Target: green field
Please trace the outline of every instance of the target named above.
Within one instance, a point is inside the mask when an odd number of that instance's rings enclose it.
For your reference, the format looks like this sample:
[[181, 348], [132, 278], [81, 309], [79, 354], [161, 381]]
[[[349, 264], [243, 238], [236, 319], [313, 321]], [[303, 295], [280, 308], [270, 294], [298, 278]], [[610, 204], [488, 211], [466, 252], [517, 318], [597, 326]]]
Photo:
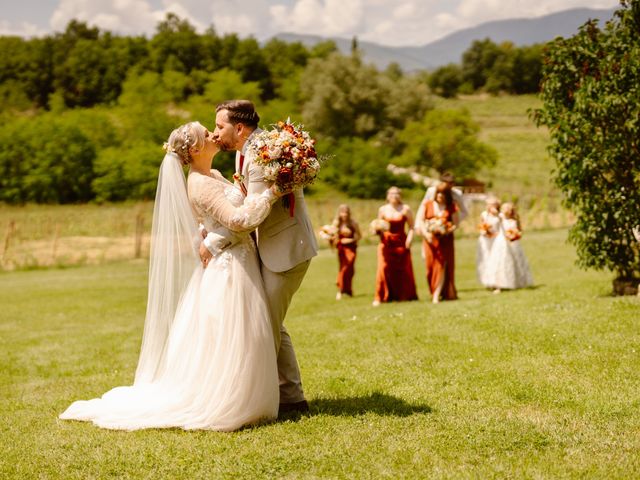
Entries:
[[[152, 202], [115, 204], [0, 206], [0, 255], [0, 268], [7, 270], [86, 264], [99, 264], [133, 257], [135, 249], [136, 218], [142, 218], [145, 234], [149, 231], [153, 207]], [[573, 220], [566, 210], [560, 207], [560, 198], [551, 181], [552, 162], [545, 151], [548, 140], [547, 130], [536, 128], [529, 118], [527, 111], [540, 105], [536, 96], [472, 96], [454, 100], [437, 100], [437, 108], [466, 108], [481, 128], [480, 137], [498, 151], [498, 163], [492, 170], [478, 172], [478, 178], [488, 183], [487, 189], [505, 199], [517, 201], [524, 229], [529, 231], [568, 227]], [[354, 216], [364, 228], [376, 215], [382, 200], [351, 199], [322, 183], [312, 189], [307, 198], [311, 219], [316, 228], [331, 221], [339, 204], [345, 202], [351, 205]], [[478, 215], [484, 204], [479, 200], [471, 206], [471, 219], [461, 224], [460, 235], [475, 236]], [[423, 193], [418, 189], [407, 193], [405, 201], [416, 211]], [[142, 235], [142, 256], [148, 251], [148, 238]]]
[[640, 298], [609, 297], [611, 274], [576, 270], [573, 250], [565, 242], [566, 230], [530, 232], [522, 240], [534, 273], [536, 288], [493, 295], [477, 285], [474, 272], [475, 240], [467, 237], [457, 242], [457, 282], [461, 300], [434, 305], [427, 302], [424, 269], [414, 246], [414, 260], [421, 301], [372, 307], [376, 249], [367, 245], [360, 250], [355, 285], [356, 298], [335, 302], [333, 284], [337, 263], [331, 250], [323, 250], [313, 263], [286, 320], [297, 349], [311, 410], [308, 415], [234, 433], [157, 430], [130, 433], [105, 431], [88, 424], [58, 421], [57, 416], [72, 400], [96, 396], [114, 386], [130, 383], [136, 366], [146, 300], [146, 262], [142, 260], [73, 268], [0, 273], [0, 389], [0, 479], [200, 478], [639, 478], [640, 472], [640, 335], [638, 325]]

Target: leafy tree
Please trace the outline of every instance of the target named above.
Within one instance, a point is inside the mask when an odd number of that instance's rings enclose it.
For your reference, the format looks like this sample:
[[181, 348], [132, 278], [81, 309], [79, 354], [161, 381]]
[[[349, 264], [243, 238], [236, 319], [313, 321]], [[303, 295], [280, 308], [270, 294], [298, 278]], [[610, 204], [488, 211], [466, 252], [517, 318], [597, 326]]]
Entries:
[[334, 53], [323, 59], [311, 59], [301, 77], [301, 89], [304, 101], [302, 111], [305, 124], [320, 135], [336, 139], [344, 137], [359, 136], [366, 139], [374, 136], [389, 137], [389, 131], [403, 126], [408, 120], [420, 118], [429, 105], [429, 97], [427, 88], [415, 79], [407, 77], [395, 82], [372, 66], [363, 64], [358, 54], [347, 57]]
[[[5, 52], [0, 57], [0, 83], [3, 87], [0, 95], [6, 108], [13, 108], [23, 110], [35, 106], [41, 107], [46, 106], [47, 99], [53, 88], [52, 84], [53, 78], [52, 67], [51, 42], [47, 39], [37, 39], [27, 40], [17, 37], [0, 37], [0, 51]], [[28, 102], [23, 101], [26, 96]]]
[[513, 90], [513, 76], [515, 52], [514, 45], [510, 42], [504, 42], [499, 47], [498, 53], [495, 57], [493, 62], [486, 74], [486, 78], [484, 88], [487, 92], [495, 94], [503, 92], [509, 92]]
[[384, 74], [392, 80], [397, 81], [403, 78], [404, 73], [400, 65], [396, 62], [390, 62], [384, 71]]
[[310, 54], [311, 58], [326, 58], [334, 53], [338, 53], [339, 50], [335, 42], [331, 40], [327, 40], [316, 43], [311, 49]]
[[171, 131], [180, 121], [173, 118], [166, 105], [172, 100], [171, 93], [163, 81], [163, 75], [153, 72], [145, 72], [140, 75], [130, 74], [124, 83], [122, 93], [118, 100], [124, 142], [133, 142], [145, 140], [157, 144], [162, 144], [166, 139]]
[[273, 98], [274, 92], [274, 86], [271, 77], [269, 68], [258, 43], [254, 38], [248, 38], [239, 42], [234, 56], [231, 61], [230, 67], [239, 73], [243, 82], [257, 82], [260, 86], [262, 93], [264, 99]]
[[405, 76], [395, 81], [387, 76], [379, 75], [379, 82], [382, 89], [386, 91], [385, 122], [377, 136], [381, 140], [392, 146], [396, 146], [396, 137], [398, 132], [403, 129], [408, 122], [422, 118], [425, 112], [433, 108], [430, 91], [426, 83], [418, 76]]
[[151, 40], [149, 47], [153, 66], [155, 70], [159, 72], [167, 68], [188, 73], [192, 70], [200, 68], [203, 62], [202, 42], [194, 27], [186, 20], [181, 19], [173, 13], [168, 13], [164, 21], [159, 23], [155, 34]]
[[607, 269], [615, 272], [620, 279], [640, 278], [640, 248], [632, 233], [632, 227], [640, 223], [640, 0], [623, 0], [613, 20], [600, 30], [596, 21], [588, 21], [572, 38], [559, 38], [548, 46], [543, 69], [542, 97], [543, 107], [533, 112], [538, 124], [549, 127], [551, 139], [549, 151], [556, 161], [555, 181], [564, 194], [564, 203], [576, 215], [576, 224], [570, 229], [569, 239], [577, 247], [578, 265], [584, 268]]
[[96, 153], [94, 145], [75, 124], [65, 120], [46, 115], [37, 118], [15, 122], [0, 129], [0, 200], [9, 203], [37, 202], [42, 203], [63, 203], [86, 202], [92, 198], [91, 183], [93, 176], [93, 165]]
[[363, 198], [384, 198], [389, 187], [395, 185], [405, 188], [412, 188], [414, 184], [408, 175], [395, 176], [387, 168], [391, 158], [391, 150], [374, 142], [358, 138], [345, 138], [335, 142], [319, 144], [319, 151], [328, 151], [332, 152], [332, 157], [321, 171], [320, 178], [352, 197]]
[[283, 97], [292, 100], [299, 101], [299, 78], [301, 72], [307, 64], [309, 57], [309, 52], [302, 43], [298, 42], [288, 43], [275, 38], [267, 42], [262, 49], [263, 55], [268, 67], [270, 73], [275, 95], [282, 98]]
[[227, 99], [240, 98], [249, 99], [257, 103], [260, 98], [261, 92], [259, 85], [255, 82], [242, 82], [239, 72], [224, 68], [213, 73], [207, 74], [204, 86], [204, 92], [200, 95], [192, 95], [184, 105], [184, 108], [191, 113], [191, 119], [197, 119], [207, 126], [213, 127], [215, 116], [215, 108], [217, 104]]
[[131, 199], [140, 200], [154, 199], [157, 183], [158, 169], [164, 155], [162, 150], [158, 144], [145, 141], [141, 141], [122, 147], [113, 147], [102, 150], [97, 157], [95, 164], [95, 178], [91, 184], [97, 201], [119, 201]]
[[467, 110], [440, 110], [436, 109], [428, 112], [421, 121], [410, 122], [399, 135], [399, 139], [404, 148], [403, 153], [395, 162], [401, 165], [412, 166], [432, 172], [440, 172], [449, 171], [459, 178], [463, 178], [474, 174], [481, 168], [495, 165], [497, 158], [497, 154], [493, 148], [483, 143], [478, 139], [479, 125], [473, 122]]
[[474, 41], [470, 47], [463, 53], [461, 65], [463, 80], [471, 85], [473, 90], [477, 90], [485, 85], [495, 62], [501, 54], [500, 48], [492, 41], [488, 37], [487, 39]]
[[452, 63], [434, 70], [428, 78], [428, 83], [431, 89], [437, 94], [443, 97], [448, 98], [455, 97], [459, 89], [463, 82], [462, 72], [460, 66]]
[[14, 109], [20, 111], [26, 110], [34, 104], [29, 98], [24, 89], [24, 85], [19, 81], [12, 79], [1, 82], [0, 85], [0, 109], [5, 110]]
[[515, 51], [512, 66], [511, 80], [512, 92], [516, 94], [535, 93], [539, 92], [539, 86], [542, 79], [542, 66], [543, 50], [544, 46], [541, 44], [521, 47]]

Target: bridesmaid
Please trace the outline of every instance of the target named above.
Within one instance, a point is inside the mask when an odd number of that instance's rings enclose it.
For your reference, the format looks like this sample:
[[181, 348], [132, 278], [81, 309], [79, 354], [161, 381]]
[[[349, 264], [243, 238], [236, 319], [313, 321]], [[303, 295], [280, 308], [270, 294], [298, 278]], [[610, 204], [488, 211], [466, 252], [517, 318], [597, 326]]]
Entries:
[[459, 223], [458, 208], [454, 201], [450, 188], [442, 182], [436, 189], [435, 200], [426, 200], [424, 207], [424, 244], [427, 278], [433, 303], [439, 303], [440, 299], [447, 300], [458, 299], [454, 281], [455, 258], [454, 251], [454, 237], [453, 232]]
[[378, 219], [384, 220], [389, 223], [389, 231], [379, 231], [380, 243], [378, 247], [378, 261], [376, 277], [376, 286], [373, 306], [377, 306], [382, 302], [418, 300], [412, 265], [410, 247], [413, 236], [413, 215], [409, 206], [402, 201], [400, 188], [394, 186], [387, 190], [387, 203], [379, 208]]
[[500, 229], [500, 225], [501, 219], [499, 215], [500, 201], [495, 197], [489, 197], [486, 201], [486, 209], [481, 214], [481, 222], [479, 226], [479, 235], [477, 249], [476, 267], [478, 279], [481, 284], [488, 288], [492, 288], [487, 275], [487, 268], [489, 259], [494, 241]]
[[512, 203], [504, 203], [501, 207], [501, 216], [500, 231], [494, 242], [488, 262], [486, 275], [490, 284], [495, 288], [494, 293], [499, 293], [503, 289], [515, 289], [528, 287], [533, 285], [533, 278], [526, 257], [519, 240], [522, 235], [520, 223], [515, 207]]
[[337, 214], [333, 222], [336, 231], [335, 244], [338, 252], [339, 270], [336, 282], [338, 289], [336, 296], [336, 300], [340, 300], [343, 294], [353, 296], [352, 285], [352, 281], [355, 271], [354, 267], [356, 258], [357, 243], [361, 237], [361, 233], [358, 223], [352, 219], [349, 205], [343, 204], [338, 207]]

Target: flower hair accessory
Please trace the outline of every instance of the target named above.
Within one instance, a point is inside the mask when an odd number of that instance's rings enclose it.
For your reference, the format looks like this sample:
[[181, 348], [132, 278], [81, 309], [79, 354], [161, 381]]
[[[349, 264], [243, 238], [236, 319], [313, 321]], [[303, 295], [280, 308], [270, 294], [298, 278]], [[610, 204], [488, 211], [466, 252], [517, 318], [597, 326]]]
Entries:
[[170, 153], [176, 153], [175, 149], [168, 143], [166, 142], [165, 141], [162, 147], [165, 152]]

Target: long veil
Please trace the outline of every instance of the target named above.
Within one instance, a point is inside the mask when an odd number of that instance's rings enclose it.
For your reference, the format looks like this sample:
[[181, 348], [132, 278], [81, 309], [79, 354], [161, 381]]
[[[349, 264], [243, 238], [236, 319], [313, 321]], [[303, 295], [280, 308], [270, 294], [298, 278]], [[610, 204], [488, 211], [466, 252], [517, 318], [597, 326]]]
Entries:
[[141, 351], [133, 385], [152, 382], [164, 364], [168, 336], [179, 301], [195, 269], [199, 264], [196, 240], [198, 236], [197, 224], [187, 196], [186, 181], [179, 159], [174, 153], [167, 153], [161, 164], [154, 207], [151, 242], [147, 307]]

